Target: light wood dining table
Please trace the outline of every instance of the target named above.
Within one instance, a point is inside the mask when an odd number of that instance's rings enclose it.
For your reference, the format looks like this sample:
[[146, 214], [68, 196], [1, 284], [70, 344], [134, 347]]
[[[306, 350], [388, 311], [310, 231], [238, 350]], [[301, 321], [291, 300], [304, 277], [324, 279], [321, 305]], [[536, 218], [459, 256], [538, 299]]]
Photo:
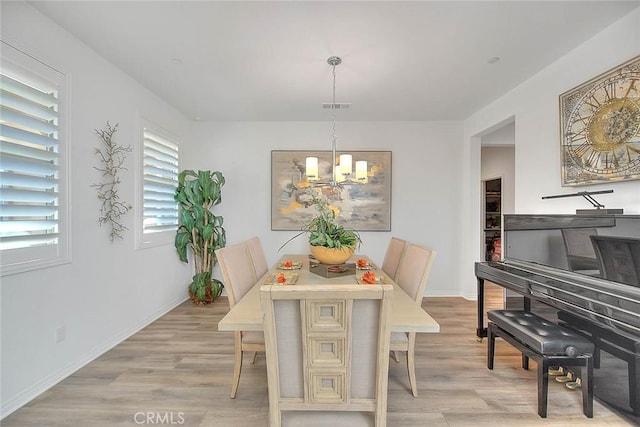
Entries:
[[[268, 284], [272, 282], [271, 278], [283, 270], [279, 269], [283, 261], [290, 260], [295, 263], [301, 263], [301, 269], [286, 271], [298, 275], [296, 284], [329, 284], [337, 286], [347, 284], [352, 285], [357, 283], [357, 278], [363, 274], [363, 270], [356, 270], [356, 275], [328, 278], [309, 271], [309, 257], [305, 255], [284, 255], [252, 288], [221, 320], [218, 324], [218, 331], [263, 331], [263, 316], [260, 299], [260, 289], [263, 284]], [[391, 332], [408, 332], [439, 333], [440, 325], [423, 309], [419, 303], [412, 299], [379, 268], [378, 268], [364, 255], [354, 255], [349, 262], [355, 262], [359, 259], [367, 259], [376, 275], [382, 277], [383, 282], [394, 285], [394, 290]]]

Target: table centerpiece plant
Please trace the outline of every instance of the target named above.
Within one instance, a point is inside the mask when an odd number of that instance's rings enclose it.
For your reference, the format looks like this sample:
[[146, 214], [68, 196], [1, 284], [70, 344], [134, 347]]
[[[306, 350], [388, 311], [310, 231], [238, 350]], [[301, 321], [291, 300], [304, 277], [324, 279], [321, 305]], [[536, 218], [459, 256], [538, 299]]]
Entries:
[[319, 213], [309, 221], [303, 225], [302, 231], [285, 242], [279, 249], [280, 250], [291, 241], [303, 234], [308, 234], [308, 239], [312, 255], [319, 261], [324, 264], [340, 264], [346, 262], [353, 254], [361, 242], [360, 234], [355, 230], [346, 228], [342, 225], [336, 223], [337, 209], [329, 204], [327, 199], [318, 197], [313, 194], [311, 204]]
[[212, 277], [212, 270], [216, 262], [215, 250], [226, 246], [226, 233], [223, 227], [223, 217], [215, 215], [211, 209], [221, 202], [221, 189], [225, 182], [224, 177], [221, 172], [183, 170], [178, 177], [178, 184], [174, 198], [179, 207], [179, 223], [175, 240], [175, 246], [181, 261], [188, 262], [188, 249], [192, 250], [195, 266], [195, 274], [188, 289], [191, 300], [196, 304], [208, 304], [217, 298], [221, 293], [224, 286], [220, 281]]

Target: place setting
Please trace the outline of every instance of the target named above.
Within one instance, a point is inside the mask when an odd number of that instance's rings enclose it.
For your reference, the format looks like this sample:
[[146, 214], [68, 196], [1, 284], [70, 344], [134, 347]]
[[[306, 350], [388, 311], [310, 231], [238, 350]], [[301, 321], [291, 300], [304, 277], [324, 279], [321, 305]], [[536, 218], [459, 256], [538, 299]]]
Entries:
[[277, 268], [280, 270], [297, 270], [302, 268], [302, 262], [289, 260], [284, 260], [279, 264]]
[[264, 284], [271, 285], [292, 285], [296, 283], [298, 279], [298, 274], [289, 272], [281, 272], [279, 273], [275, 273], [273, 274], [265, 280]]
[[357, 260], [356, 267], [357, 270], [376, 270], [377, 268], [374, 264], [363, 258], [361, 258]]

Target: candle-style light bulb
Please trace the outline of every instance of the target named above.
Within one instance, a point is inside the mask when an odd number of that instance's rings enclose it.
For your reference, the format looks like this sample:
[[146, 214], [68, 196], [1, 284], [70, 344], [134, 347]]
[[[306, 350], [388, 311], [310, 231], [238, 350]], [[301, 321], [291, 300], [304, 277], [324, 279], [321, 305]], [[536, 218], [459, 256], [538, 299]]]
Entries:
[[367, 161], [356, 161], [356, 181], [359, 183], [367, 183], [368, 181], [368, 166]]
[[341, 174], [345, 176], [349, 176], [353, 173], [352, 164], [352, 155], [348, 154], [341, 154], [339, 158], [340, 170]]
[[317, 181], [319, 178], [318, 157], [307, 157], [305, 164], [305, 174], [309, 181]]

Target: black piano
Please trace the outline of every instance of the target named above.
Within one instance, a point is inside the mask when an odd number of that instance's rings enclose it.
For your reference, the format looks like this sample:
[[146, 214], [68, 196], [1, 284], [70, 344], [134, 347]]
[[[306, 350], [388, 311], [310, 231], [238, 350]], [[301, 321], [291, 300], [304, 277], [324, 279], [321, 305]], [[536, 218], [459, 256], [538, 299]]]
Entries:
[[478, 318], [477, 335], [480, 340], [487, 335], [484, 323], [484, 290], [485, 280], [505, 288], [505, 308], [524, 308], [577, 331], [592, 340], [596, 346], [595, 359], [595, 396], [602, 401], [628, 414], [634, 422], [640, 422], [640, 215], [582, 215], [504, 215], [503, 261], [476, 262], [475, 271], [478, 282]]

